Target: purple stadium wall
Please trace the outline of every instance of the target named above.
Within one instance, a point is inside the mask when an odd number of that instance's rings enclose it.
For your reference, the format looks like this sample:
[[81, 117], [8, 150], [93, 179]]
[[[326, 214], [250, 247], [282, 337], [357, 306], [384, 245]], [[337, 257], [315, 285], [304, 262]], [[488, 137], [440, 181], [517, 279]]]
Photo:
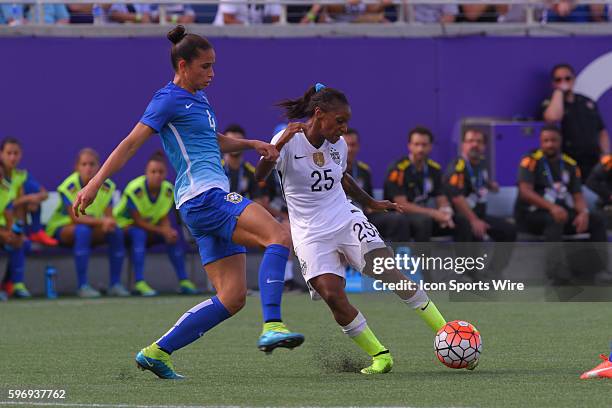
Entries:
[[[301, 95], [308, 86], [318, 81], [344, 90], [352, 103], [353, 117], [351, 124], [362, 133], [362, 159], [373, 167], [375, 186], [380, 186], [387, 164], [405, 153], [406, 131], [418, 123], [432, 127], [437, 137], [434, 158], [446, 163], [456, 150], [454, 137], [460, 118], [468, 116], [535, 117], [541, 101], [549, 92], [548, 71], [553, 64], [563, 61], [571, 63], [579, 71], [596, 58], [612, 49], [609, 38], [594, 37], [558, 38], [473, 38], [449, 39], [212, 39], [217, 51], [216, 78], [207, 92], [218, 116], [220, 129], [235, 122], [243, 125], [251, 138], [269, 139], [273, 128], [281, 119], [279, 110], [272, 105], [281, 99]], [[155, 38], [103, 39], [1, 38], [0, 42], [1, 105], [0, 138], [10, 135], [20, 138], [26, 147], [23, 163], [47, 187], [53, 189], [71, 169], [75, 154], [81, 147], [92, 146], [105, 157], [137, 121], [153, 93], [171, 79], [168, 40]], [[120, 186], [140, 172], [148, 154], [161, 146], [155, 139], [115, 179]], [[598, 101], [606, 123], [612, 123], [612, 98], [609, 91]]]

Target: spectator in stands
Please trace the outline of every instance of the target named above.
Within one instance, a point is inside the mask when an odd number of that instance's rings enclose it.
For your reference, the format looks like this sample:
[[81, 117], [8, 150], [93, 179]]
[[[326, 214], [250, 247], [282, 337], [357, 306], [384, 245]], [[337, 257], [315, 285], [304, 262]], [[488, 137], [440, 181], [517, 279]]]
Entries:
[[301, 23], [311, 23], [315, 22], [326, 23], [342, 22], [347, 23], [383, 23], [388, 21], [385, 17], [385, 9], [393, 4], [390, 0], [380, 0], [374, 4], [366, 4], [359, 0], [347, 0], [345, 4], [329, 5], [324, 6], [319, 4], [313, 5], [310, 10], [303, 19]]
[[[391, 166], [385, 185], [385, 198], [399, 204], [405, 212], [402, 217], [408, 220], [409, 227], [412, 238], [418, 242], [428, 242], [433, 235], [452, 235], [457, 242], [467, 242], [472, 240], [470, 225], [466, 217], [460, 214], [455, 214], [444, 192], [442, 182], [442, 172], [439, 164], [429, 158], [432, 149], [434, 136], [429, 129], [420, 126], [410, 130], [408, 137], [408, 148], [409, 154], [398, 160]], [[430, 201], [434, 201], [434, 207], [430, 206]]]
[[[166, 21], [173, 24], [187, 24], [194, 23], [196, 19], [195, 11], [190, 5], [176, 4], [165, 4], [166, 17]], [[154, 22], [159, 22], [160, 16], [160, 5], [151, 5], [151, 16]]]
[[120, 23], [152, 23], [151, 8], [149, 4], [127, 3], [124, 4], [116, 3], [110, 6], [108, 13], [109, 21]]
[[606, 218], [606, 224], [608, 227], [612, 226], [612, 154], [603, 155], [600, 161], [592, 170], [586, 182], [587, 186], [598, 195], [599, 199], [597, 204], [599, 209], [602, 210]]
[[609, 136], [595, 102], [585, 96], [573, 92], [575, 81], [575, 70], [568, 64], [558, 64], [551, 70], [551, 75], [553, 91], [552, 96], [544, 101], [542, 105], [543, 111], [543, 119], [550, 123], [560, 122], [562, 134], [562, 151], [577, 161], [579, 167], [582, 174], [583, 180], [587, 178], [591, 170], [597, 163], [601, 155], [610, 152]]
[[25, 21], [24, 16], [24, 9], [23, 4], [0, 4], [0, 24], [12, 26], [22, 25]]
[[105, 24], [108, 20], [108, 13], [111, 6], [110, 4], [101, 4], [97, 3], [93, 4], [72, 4], [68, 3], [68, 10], [70, 14], [70, 24]]
[[496, 192], [499, 188], [496, 182], [490, 180], [484, 159], [486, 140], [485, 136], [481, 131], [468, 128], [463, 132], [461, 142], [461, 155], [449, 165], [445, 177], [445, 183], [446, 191], [456, 211], [466, 217], [470, 223], [474, 239], [483, 240], [487, 235], [495, 241], [507, 242], [516, 241], [516, 231], [513, 225], [501, 218], [487, 215], [487, 196], [490, 191]]
[[413, 16], [415, 22], [424, 23], [442, 23], [442, 24], [455, 22], [456, 17], [459, 12], [459, 7], [455, 4], [415, 4], [413, 7]]
[[75, 165], [75, 171], [62, 182], [57, 189], [60, 196], [60, 200], [47, 225], [47, 233], [57, 239], [63, 247], [73, 247], [78, 281], [78, 296], [87, 298], [100, 297], [100, 292], [89, 285], [88, 278], [88, 264], [92, 246], [107, 243], [109, 244], [110, 280], [108, 294], [112, 296], [129, 296], [129, 292], [121, 284], [121, 274], [124, 257], [124, 239], [123, 230], [118, 227], [116, 219], [112, 215], [112, 197], [115, 190], [115, 184], [108, 178], [104, 183], [94, 201], [88, 208], [86, 215], [76, 217], [72, 210], [72, 204], [78, 193], [93, 177], [99, 169], [99, 157], [97, 152], [89, 148], [85, 148], [79, 152]]
[[[66, 5], [64, 4], [44, 4], [42, 5], [44, 17], [43, 24], [69, 24], [70, 20], [70, 14]], [[39, 5], [29, 5], [26, 9], [26, 17], [27, 21], [36, 24], [40, 24], [39, 20], [38, 9]]]
[[[578, 4], [572, 0], [561, 0], [558, 2], [553, 3], [551, 7], [544, 12], [543, 17], [543, 22], [589, 22], [594, 20], [591, 14], [592, 6], [585, 4]], [[597, 13], [599, 9], [595, 8], [593, 11]]]
[[29, 246], [29, 242], [25, 240], [18, 225], [14, 223], [12, 202], [11, 187], [5, 180], [3, 166], [0, 166], [0, 252], [7, 251], [9, 260], [8, 263], [7, 273], [2, 283], [11, 283], [3, 286], [7, 291], [0, 289], [0, 301], [6, 300], [7, 296], [7, 292], [18, 298], [27, 298], [31, 296], [24, 283], [25, 261], [25, 254]]
[[[521, 229], [534, 234], [543, 235], [546, 242], [561, 242], [563, 234], [590, 233], [590, 242], [607, 242], [605, 221], [598, 212], [590, 213], [581, 191], [580, 171], [573, 159], [561, 152], [561, 131], [551, 124], [542, 129], [540, 135], [540, 148], [524, 156], [520, 163], [518, 177], [519, 193], [515, 208], [515, 219]], [[548, 276], [555, 281], [561, 279], [556, 267], [549, 265]], [[599, 254], [601, 259], [605, 259], [607, 254]]]
[[[24, 169], [17, 169], [22, 157], [22, 150], [20, 142], [14, 138], [6, 138], [0, 144], [0, 157], [3, 169], [5, 175], [4, 179], [10, 185], [11, 199], [16, 218], [15, 221], [21, 228], [25, 228], [27, 233], [30, 240], [47, 246], [54, 246], [59, 245], [57, 241], [46, 234], [41, 223], [41, 205], [48, 197], [48, 192], [42, 185], [35, 180], [31, 173]], [[26, 220], [29, 213], [31, 221], [26, 228]]]
[[244, 25], [268, 23], [275, 23], [279, 22], [282, 9], [281, 5], [277, 3], [266, 2], [265, 4], [255, 4], [251, 3], [246, 0], [220, 0], [216, 17], [213, 24], [221, 26], [224, 25]]
[[456, 22], [465, 22], [472, 23], [476, 22], [493, 23], [498, 22], [499, 16], [505, 14], [508, 10], [508, 6], [504, 5], [469, 4], [461, 4], [459, 7], [459, 11], [456, 17]]
[[[409, 222], [402, 214], [394, 211], [384, 212], [378, 212], [372, 211], [368, 208], [361, 208], [368, 219], [379, 231], [385, 239], [394, 242], [405, 242], [410, 240]], [[344, 137], [348, 147], [346, 172], [352, 176], [360, 187], [371, 196], [374, 196], [370, 168], [367, 164], [356, 159], [360, 149], [359, 134], [357, 130], [353, 129], [349, 129]], [[360, 207], [358, 203], [352, 202], [355, 206]]]

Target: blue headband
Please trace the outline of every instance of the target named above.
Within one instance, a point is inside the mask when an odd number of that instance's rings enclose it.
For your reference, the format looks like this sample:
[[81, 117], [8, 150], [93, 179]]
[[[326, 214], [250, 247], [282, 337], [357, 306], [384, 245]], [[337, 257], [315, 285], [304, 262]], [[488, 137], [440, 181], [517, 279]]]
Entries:
[[316, 83], [315, 86], [315, 91], [318, 92], [325, 88], [326, 88], [326, 86], [320, 83]]

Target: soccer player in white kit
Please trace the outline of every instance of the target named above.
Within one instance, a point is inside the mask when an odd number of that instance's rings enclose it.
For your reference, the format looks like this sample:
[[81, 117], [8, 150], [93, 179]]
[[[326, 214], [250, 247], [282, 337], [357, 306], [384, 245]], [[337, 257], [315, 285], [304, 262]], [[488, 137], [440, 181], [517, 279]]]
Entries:
[[[344, 290], [345, 280], [345, 268], [341, 260], [341, 253], [350, 265], [364, 274], [372, 275], [373, 258], [393, 256], [392, 250], [386, 246], [375, 227], [369, 223], [364, 214], [347, 199], [347, 194], [365, 207], [380, 211], [399, 208], [393, 202], [375, 200], [360, 188], [352, 177], [346, 172], [347, 146], [342, 136], [346, 132], [351, 113], [349, 104], [343, 92], [316, 83], [301, 98], [280, 102], [290, 120], [308, 118], [305, 123], [291, 122], [285, 130], [275, 135], [271, 142], [279, 152], [279, 158], [274, 162], [261, 159], [256, 170], [256, 178], [263, 181], [274, 167], [278, 172], [283, 193], [287, 203], [294, 248], [313, 299], [322, 298], [326, 302], [343, 331], [373, 358], [373, 363], [360, 371], [365, 374], [376, 374], [389, 372], [393, 365], [393, 360], [387, 348], [382, 345], [368, 326], [364, 315], [350, 304]], [[418, 313], [433, 330], [437, 331], [445, 325], [446, 321], [424, 291], [397, 290], [398, 296]], [[408, 279], [400, 272], [394, 268], [375, 276], [385, 282], [399, 283]]]

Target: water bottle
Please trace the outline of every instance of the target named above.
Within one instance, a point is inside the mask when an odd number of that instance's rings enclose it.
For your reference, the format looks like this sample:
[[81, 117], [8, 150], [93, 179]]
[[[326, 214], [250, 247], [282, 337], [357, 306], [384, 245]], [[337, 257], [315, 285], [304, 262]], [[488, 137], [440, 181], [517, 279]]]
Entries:
[[99, 3], [95, 3], [92, 8], [93, 22], [94, 25], [101, 25], [104, 23], [103, 18], [103, 10]]
[[56, 268], [51, 265], [47, 265], [45, 273], [45, 281], [46, 295], [48, 299], [53, 299], [57, 298], [56, 286], [55, 284], [57, 273]]
[[[21, 225], [17, 222], [14, 222], [11, 229], [14, 234], [18, 235], [22, 235], [23, 233], [23, 229]], [[13, 247], [9, 245], [5, 245], [5, 249], [8, 251], [12, 251], [13, 249]]]

